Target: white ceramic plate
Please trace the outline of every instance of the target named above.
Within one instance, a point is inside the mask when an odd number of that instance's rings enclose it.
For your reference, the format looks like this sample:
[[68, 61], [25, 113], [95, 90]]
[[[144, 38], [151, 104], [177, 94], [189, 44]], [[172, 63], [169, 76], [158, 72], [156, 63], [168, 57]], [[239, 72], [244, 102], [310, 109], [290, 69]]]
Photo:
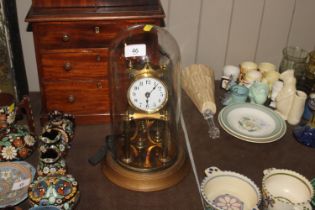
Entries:
[[27, 198], [28, 194], [28, 187], [34, 177], [35, 173], [35, 168], [27, 162], [22, 161], [18, 162], [0, 162], [0, 209], [9, 206], [13, 206], [18, 204]]
[[249, 142], [256, 143], [268, 143], [276, 141], [282, 138], [286, 131], [285, 127], [282, 128], [278, 135], [274, 136], [270, 138], [250, 138], [240, 135], [239, 135], [236, 133], [231, 132], [228, 128], [224, 127], [221, 125], [224, 130], [231, 135], [234, 136], [239, 139], [242, 140]]
[[255, 104], [247, 103], [242, 103], [240, 104], [233, 104], [226, 107], [221, 110], [218, 117], [219, 122], [221, 126], [225, 131], [239, 139], [251, 142], [258, 143], [267, 143], [272, 142], [278, 140], [285, 134], [286, 130], [286, 125], [284, 120], [276, 113], [272, 110], [264, 106]]
[[280, 124], [278, 132], [274, 132], [267, 137], [266, 136], [260, 137], [256, 137], [250, 136], [250, 137], [239, 132], [238, 131], [236, 132], [222, 121], [222, 113], [220, 113], [219, 116], [219, 122], [222, 127], [224, 127], [225, 130], [230, 133], [234, 133], [236, 135], [244, 138], [248, 138], [252, 139], [261, 140], [273, 139], [273, 138], [283, 134], [285, 134], [286, 128], [285, 122], [283, 120]]

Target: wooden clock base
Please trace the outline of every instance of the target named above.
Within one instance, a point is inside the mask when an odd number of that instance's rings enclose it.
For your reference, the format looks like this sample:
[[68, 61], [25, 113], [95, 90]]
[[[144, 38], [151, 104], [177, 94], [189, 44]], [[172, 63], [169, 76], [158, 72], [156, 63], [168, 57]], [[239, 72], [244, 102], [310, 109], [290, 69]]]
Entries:
[[102, 169], [104, 174], [110, 181], [119, 186], [130, 190], [146, 192], [162, 190], [168, 188], [177, 184], [184, 178], [187, 173], [189, 169], [189, 162], [186, 157], [184, 150], [180, 148], [176, 162], [168, 168], [161, 171], [144, 173], [132, 171], [125, 168], [120, 165], [112, 158], [112, 154], [108, 152], [106, 159], [103, 164]]

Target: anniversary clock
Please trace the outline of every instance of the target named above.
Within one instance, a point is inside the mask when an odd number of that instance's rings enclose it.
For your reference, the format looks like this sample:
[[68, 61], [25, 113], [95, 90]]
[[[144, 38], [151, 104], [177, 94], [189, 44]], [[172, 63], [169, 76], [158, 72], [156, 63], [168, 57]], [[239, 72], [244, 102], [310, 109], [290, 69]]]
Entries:
[[181, 110], [180, 57], [178, 45], [169, 32], [157, 26], [149, 25], [136, 25], [125, 30], [115, 39], [110, 50], [110, 73], [111, 113], [112, 131], [114, 135], [112, 150], [107, 155], [103, 165], [103, 172], [107, 178], [117, 185], [131, 190], [142, 191], [154, 191], [164, 189], [175, 185], [185, 176], [188, 166], [184, 145], [179, 131], [179, 122]]

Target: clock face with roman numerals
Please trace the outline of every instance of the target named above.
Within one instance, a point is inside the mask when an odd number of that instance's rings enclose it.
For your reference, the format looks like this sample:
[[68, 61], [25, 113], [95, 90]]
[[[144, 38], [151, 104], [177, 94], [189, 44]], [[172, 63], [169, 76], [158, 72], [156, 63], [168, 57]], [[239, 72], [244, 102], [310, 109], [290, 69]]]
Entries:
[[129, 103], [133, 108], [150, 113], [152, 113], [158, 111], [162, 108], [163, 108], [166, 103], [168, 99], [168, 93], [166, 85], [160, 80], [152, 77], [145, 77], [134, 81], [129, 87], [127, 95]]

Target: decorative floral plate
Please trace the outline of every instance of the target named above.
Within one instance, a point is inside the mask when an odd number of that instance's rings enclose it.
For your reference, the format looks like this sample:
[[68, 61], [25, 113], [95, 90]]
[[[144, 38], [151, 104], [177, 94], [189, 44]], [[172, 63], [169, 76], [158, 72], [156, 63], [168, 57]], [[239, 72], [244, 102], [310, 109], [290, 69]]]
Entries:
[[233, 130], [226, 126], [224, 124], [221, 119], [222, 118], [219, 113], [219, 122], [222, 128], [228, 133], [233, 136], [242, 140], [254, 143], [267, 143], [272, 142], [278, 140], [284, 136], [286, 132], [286, 125], [284, 121], [283, 122], [280, 127], [282, 127], [281, 128], [278, 133], [274, 135], [270, 135], [269, 137], [263, 138], [259, 137], [253, 138], [255, 137], [249, 137], [233, 131]]
[[35, 168], [28, 163], [23, 161], [17, 162], [0, 162], [0, 208], [17, 205], [18, 204], [27, 198], [28, 194], [28, 186], [32, 181], [34, 177], [35, 173]]
[[264, 106], [255, 104], [247, 103], [242, 103], [240, 104], [233, 104], [226, 107], [221, 110], [218, 117], [219, 122], [221, 126], [225, 131], [234, 136], [242, 140], [257, 143], [265, 143], [272, 142], [278, 140], [285, 134], [286, 130], [286, 125], [284, 120], [276, 113], [272, 110]]

